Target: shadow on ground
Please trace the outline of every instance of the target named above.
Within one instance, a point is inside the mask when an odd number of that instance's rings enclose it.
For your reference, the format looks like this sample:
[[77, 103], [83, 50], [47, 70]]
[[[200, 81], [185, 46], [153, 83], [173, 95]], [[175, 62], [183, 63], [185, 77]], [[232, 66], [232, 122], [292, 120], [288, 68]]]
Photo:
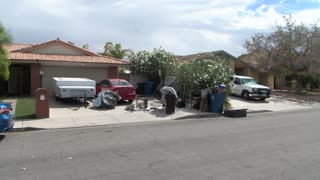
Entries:
[[37, 120], [36, 117], [36, 115], [34, 114], [30, 115], [28, 115], [15, 117], [15, 121], [24, 121], [33, 120]]
[[41, 128], [28, 127], [25, 127], [21, 128], [13, 128], [10, 132], [9, 130], [10, 133], [15, 132], [19, 132], [34, 131], [45, 130], [47, 129]]
[[2, 134], [0, 134], [0, 142], [4, 139], [5, 139], [6, 136]]

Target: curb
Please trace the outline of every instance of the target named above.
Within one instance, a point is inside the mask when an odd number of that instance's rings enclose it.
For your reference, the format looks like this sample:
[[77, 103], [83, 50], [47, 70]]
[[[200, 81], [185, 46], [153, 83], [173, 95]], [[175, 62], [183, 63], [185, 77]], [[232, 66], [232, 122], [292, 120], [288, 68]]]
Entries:
[[188, 119], [201, 118], [205, 118], [218, 117], [224, 115], [221, 113], [211, 113], [209, 114], [205, 114], [193, 115], [189, 115], [173, 119], [174, 120], [181, 120]]

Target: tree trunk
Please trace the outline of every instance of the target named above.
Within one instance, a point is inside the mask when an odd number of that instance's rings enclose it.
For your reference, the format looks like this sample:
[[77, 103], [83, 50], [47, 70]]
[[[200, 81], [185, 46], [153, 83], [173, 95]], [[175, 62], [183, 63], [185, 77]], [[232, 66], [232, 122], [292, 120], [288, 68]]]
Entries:
[[296, 92], [297, 94], [301, 94], [302, 90], [302, 80], [299, 78], [297, 78], [296, 83], [297, 81], [296, 88]]

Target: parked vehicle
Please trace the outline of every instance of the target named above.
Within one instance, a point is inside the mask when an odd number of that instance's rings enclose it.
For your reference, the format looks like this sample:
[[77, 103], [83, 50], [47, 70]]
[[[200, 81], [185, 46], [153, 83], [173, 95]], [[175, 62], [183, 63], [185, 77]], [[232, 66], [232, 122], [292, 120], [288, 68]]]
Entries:
[[13, 119], [14, 115], [13, 115], [11, 103], [1, 102], [0, 103], [0, 133], [8, 131], [12, 129], [14, 125], [14, 121]]
[[96, 90], [95, 88], [96, 82], [93, 80], [88, 79], [84, 78], [77, 78], [53, 77], [54, 93], [57, 100], [59, 99], [70, 98], [76, 98], [81, 99], [94, 98], [96, 94]]
[[130, 102], [132, 102], [136, 97], [136, 93], [135, 89], [130, 83], [123, 79], [106, 79], [104, 80], [103, 80], [96, 85], [96, 94], [97, 94], [102, 91], [106, 90], [110, 90], [116, 93], [120, 96], [122, 100], [127, 100]]
[[233, 95], [237, 95], [242, 97], [247, 100], [247, 99], [254, 98], [258, 98], [261, 100], [265, 100], [265, 99], [270, 97], [270, 88], [262, 85], [257, 84], [254, 78], [246, 76], [234, 76], [231, 78], [232, 82], [230, 84], [232, 93]]

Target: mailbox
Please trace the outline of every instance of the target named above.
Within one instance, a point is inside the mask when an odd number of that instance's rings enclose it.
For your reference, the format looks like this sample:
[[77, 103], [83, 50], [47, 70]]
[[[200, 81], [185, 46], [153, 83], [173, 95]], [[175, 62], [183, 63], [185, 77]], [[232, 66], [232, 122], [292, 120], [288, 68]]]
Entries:
[[39, 118], [49, 118], [49, 100], [48, 91], [44, 88], [40, 88], [35, 91], [35, 109], [36, 117]]

